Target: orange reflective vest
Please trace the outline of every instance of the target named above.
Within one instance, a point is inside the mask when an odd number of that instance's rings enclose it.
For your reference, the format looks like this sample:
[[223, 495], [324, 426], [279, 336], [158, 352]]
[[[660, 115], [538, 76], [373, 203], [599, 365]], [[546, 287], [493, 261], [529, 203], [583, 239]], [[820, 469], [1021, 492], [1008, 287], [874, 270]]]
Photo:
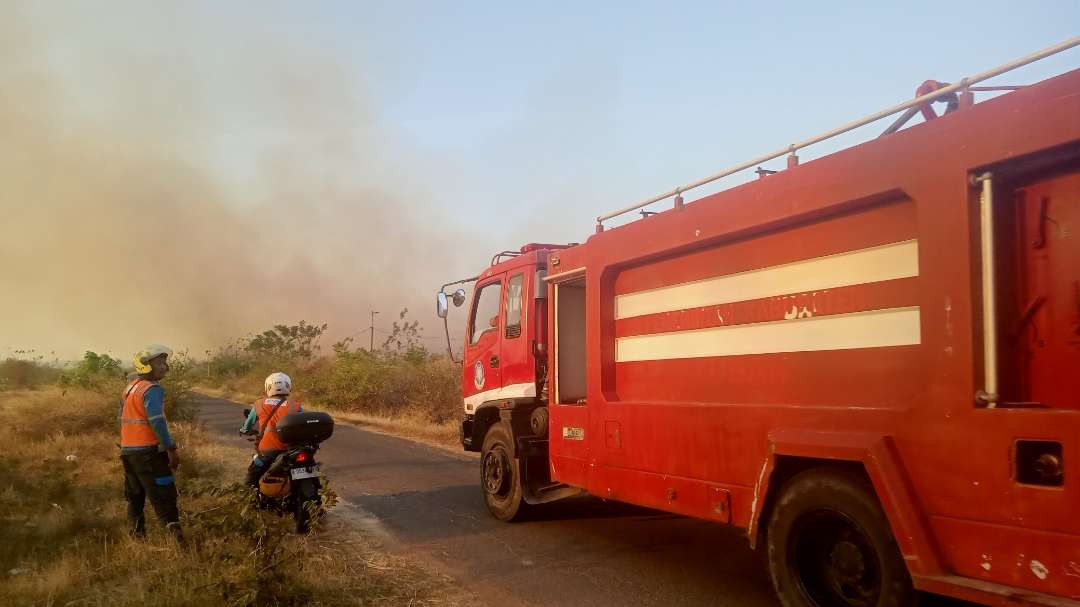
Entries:
[[257, 447], [258, 451], [271, 450], [283, 450], [288, 447], [278, 436], [274, 430], [281, 418], [290, 413], [299, 412], [300, 405], [299, 401], [286, 400], [279, 405], [266, 401], [270, 399], [260, 399], [254, 403], [257, 416], [258, 426], [262, 436]]
[[150, 424], [145, 407], [144, 398], [146, 391], [157, 384], [157, 382], [139, 378], [130, 382], [123, 392], [123, 405], [120, 417], [121, 435], [121, 447], [143, 447], [159, 445], [159, 441]]

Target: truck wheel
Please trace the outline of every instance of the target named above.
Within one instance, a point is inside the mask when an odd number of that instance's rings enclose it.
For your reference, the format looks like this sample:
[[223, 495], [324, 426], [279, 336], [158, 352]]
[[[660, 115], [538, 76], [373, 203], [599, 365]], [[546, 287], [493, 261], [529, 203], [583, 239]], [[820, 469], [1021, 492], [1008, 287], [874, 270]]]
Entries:
[[903, 559], [892, 535], [888, 521], [869, 484], [859, 476], [838, 469], [818, 468], [797, 474], [785, 484], [774, 507], [767, 529], [767, 548], [769, 567], [775, 589], [784, 607], [908, 607], [916, 604], [917, 597]]
[[548, 433], [549, 419], [548, 410], [546, 406], [540, 406], [533, 410], [530, 416], [530, 427], [534, 435], [540, 437], [547, 437]]
[[494, 517], [503, 521], [513, 521], [522, 518], [528, 506], [523, 500], [523, 491], [518, 463], [513, 454], [513, 443], [509, 433], [502, 423], [494, 423], [487, 432], [482, 446], [481, 465], [481, 483], [487, 507]]

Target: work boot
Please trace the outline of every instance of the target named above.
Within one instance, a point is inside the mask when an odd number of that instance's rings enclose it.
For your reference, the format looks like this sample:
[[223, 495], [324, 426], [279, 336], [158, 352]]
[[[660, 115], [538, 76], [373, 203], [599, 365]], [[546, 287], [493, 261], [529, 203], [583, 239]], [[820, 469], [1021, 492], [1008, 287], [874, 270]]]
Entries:
[[186, 539], [178, 522], [173, 522], [166, 525], [167, 530], [171, 533], [179, 548], [186, 551], [188, 549], [188, 545]]
[[131, 522], [130, 521], [129, 536], [137, 540], [144, 540], [146, 536], [145, 519], [141, 517]]

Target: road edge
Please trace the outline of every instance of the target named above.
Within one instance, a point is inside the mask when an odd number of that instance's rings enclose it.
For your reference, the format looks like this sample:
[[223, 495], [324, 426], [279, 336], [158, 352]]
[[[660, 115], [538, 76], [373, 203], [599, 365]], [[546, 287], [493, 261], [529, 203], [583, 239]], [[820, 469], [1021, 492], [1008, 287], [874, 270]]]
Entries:
[[[367, 432], [397, 438], [436, 449], [461, 461], [474, 462], [480, 457], [478, 453], [464, 451], [459, 447], [454, 447], [441, 442], [401, 431], [395, 431], [395, 421], [391, 418], [380, 419], [375, 422], [356, 417], [355, 414], [318, 403], [305, 403], [306, 408], [313, 410], [324, 411], [334, 416], [335, 423], [346, 424]], [[250, 406], [251, 404], [237, 401], [224, 391], [205, 387], [199, 387], [190, 391], [192, 395], [220, 399], [240, 407]]]

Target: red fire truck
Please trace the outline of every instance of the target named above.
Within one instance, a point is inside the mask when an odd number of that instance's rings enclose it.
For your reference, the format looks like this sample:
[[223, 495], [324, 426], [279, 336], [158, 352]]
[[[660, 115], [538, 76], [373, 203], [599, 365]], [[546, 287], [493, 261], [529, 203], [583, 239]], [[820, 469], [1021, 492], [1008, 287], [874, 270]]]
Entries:
[[[916, 99], [598, 219], [596, 233], [581, 245], [531, 244], [498, 255], [475, 280], [464, 345], [462, 445], [481, 454], [481, 485], [489, 509], [498, 519], [515, 520], [539, 504], [581, 493], [738, 526], [765, 551], [776, 590], [784, 606], [908, 606], [922, 590], [989, 604], [1080, 605], [1080, 69], [974, 104], [981, 80], [1080, 43], [1079, 38], [954, 84], [924, 82]], [[900, 119], [874, 140], [800, 165], [796, 149], [898, 112]], [[786, 154], [787, 169], [684, 204], [684, 190]], [[670, 197], [672, 207], [606, 230], [603, 222]], [[440, 289], [437, 313], [466, 301], [464, 289], [450, 294]], [[900, 130], [903, 121], [919, 112], [926, 121]], [[938, 117], [933, 102], [945, 102], [950, 110]]]

